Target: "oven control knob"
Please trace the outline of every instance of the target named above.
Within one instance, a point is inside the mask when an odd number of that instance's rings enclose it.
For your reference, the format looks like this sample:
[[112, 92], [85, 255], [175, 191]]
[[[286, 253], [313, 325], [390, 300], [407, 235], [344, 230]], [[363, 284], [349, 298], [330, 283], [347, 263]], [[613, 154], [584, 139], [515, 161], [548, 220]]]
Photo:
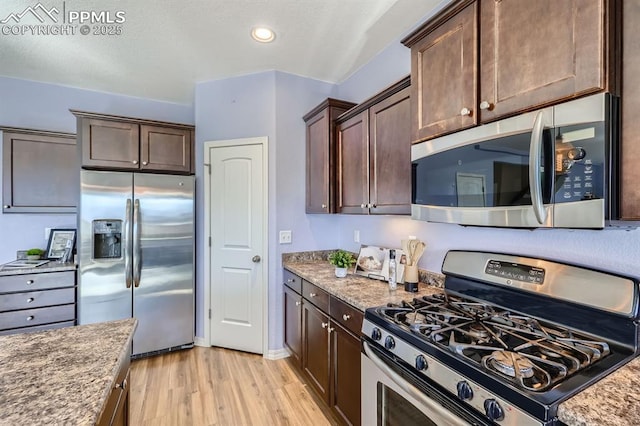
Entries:
[[385, 348], [389, 350], [391, 350], [395, 348], [395, 341], [392, 336], [387, 336], [385, 340]]
[[379, 341], [382, 337], [382, 335], [380, 329], [376, 327], [375, 329], [374, 327], [371, 333], [371, 338], [376, 341]]
[[461, 381], [457, 383], [457, 394], [460, 399], [464, 401], [465, 400], [471, 400], [473, 397], [473, 391], [470, 385], [465, 381]]
[[423, 371], [428, 369], [428, 364], [426, 359], [423, 355], [419, 355], [416, 357], [415, 364], [416, 368], [420, 371]]
[[484, 403], [485, 412], [488, 418], [493, 421], [500, 421], [504, 419], [504, 412], [502, 408], [499, 404], [495, 399], [486, 399]]

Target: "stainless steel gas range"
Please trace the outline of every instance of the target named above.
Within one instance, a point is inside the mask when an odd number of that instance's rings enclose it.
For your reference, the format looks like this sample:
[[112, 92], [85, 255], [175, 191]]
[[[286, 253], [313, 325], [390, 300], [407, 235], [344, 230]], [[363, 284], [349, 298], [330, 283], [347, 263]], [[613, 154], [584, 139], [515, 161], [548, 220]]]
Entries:
[[443, 425], [488, 424], [511, 425], [546, 425], [561, 424], [556, 416], [558, 405], [632, 359], [638, 354], [638, 280], [547, 260], [484, 252], [452, 251], [446, 254], [442, 269], [445, 276], [445, 293], [406, 301], [401, 304], [367, 309], [362, 329], [362, 424], [394, 425], [399, 424]]

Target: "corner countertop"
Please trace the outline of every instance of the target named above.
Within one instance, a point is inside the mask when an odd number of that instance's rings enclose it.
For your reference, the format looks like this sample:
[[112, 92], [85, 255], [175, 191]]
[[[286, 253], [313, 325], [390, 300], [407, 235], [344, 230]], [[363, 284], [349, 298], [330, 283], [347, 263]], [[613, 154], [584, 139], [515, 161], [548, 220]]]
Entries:
[[26, 268], [21, 268], [3, 267], [0, 264], [0, 276], [19, 275], [25, 274], [42, 273], [56, 272], [69, 271], [73, 271], [77, 269], [77, 265], [73, 263], [59, 263], [54, 260], [52, 260], [47, 263], [38, 267]]
[[119, 366], [126, 358], [138, 322], [134, 318], [37, 332], [0, 336], [0, 425], [45, 425], [58, 424], [91, 425], [96, 423], [103, 410], [107, 399], [116, 381]]
[[[305, 261], [283, 261], [284, 268], [319, 287], [363, 312], [370, 307], [380, 306], [390, 303], [398, 303], [404, 300], [410, 300], [416, 297], [442, 292], [442, 289], [434, 285], [428, 285], [423, 282], [419, 283], [419, 291], [416, 293], [404, 291], [404, 284], [398, 284], [397, 290], [390, 292], [387, 282], [356, 275], [350, 270], [345, 278], [335, 278], [335, 268], [326, 261], [312, 260]], [[437, 274], [433, 274], [432, 280], [435, 284], [439, 278]]]

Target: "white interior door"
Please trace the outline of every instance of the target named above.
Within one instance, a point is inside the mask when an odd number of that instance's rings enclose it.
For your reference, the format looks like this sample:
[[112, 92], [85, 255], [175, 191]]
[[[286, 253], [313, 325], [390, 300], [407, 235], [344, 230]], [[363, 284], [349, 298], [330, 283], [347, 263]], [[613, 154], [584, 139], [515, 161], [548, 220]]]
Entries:
[[265, 255], [266, 228], [265, 187], [266, 178], [263, 162], [266, 152], [264, 143], [250, 143], [266, 141], [266, 137], [241, 141], [235, 146], [209, 146], [210, 181], [208, 186], [209, 204], [208, 214], [211, 240], [210, 259], [210, 304], [211, 308], [210, 339], [212, 345], [263, 354], [265, 325], [264, 312], [266, 266], [262, 259]]

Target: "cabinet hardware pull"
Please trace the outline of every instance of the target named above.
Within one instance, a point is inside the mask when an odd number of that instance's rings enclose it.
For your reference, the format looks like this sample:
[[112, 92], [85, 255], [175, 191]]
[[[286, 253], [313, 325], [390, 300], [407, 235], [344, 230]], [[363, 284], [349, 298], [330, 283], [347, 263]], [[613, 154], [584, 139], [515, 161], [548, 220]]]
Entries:
[[328, 333], [332, 333], [335, 329], [336, 328], [333, 328], [329, 327], [328, 329]]
[[471, 114], [471, 110], [465, 107], [466, 108], [462, 108], [460, 112], [461, 116], [470, 116]]
[[300, 306], [302, 303], [303, 302], [297, 301], [295, 303], [296, 306]]
[[3, 207], [6, 209], [8, 209], [12, 206], [8, 205], [5, 205]]
[[27, 280], [26, 283], [28, 285], [30, 285], [34, 283], [34, 280]]
[[310, 293], [309, 296], [311, 298], [315, 297], [318, 295], [315, 293]]
[[323, 209], [327, 208], [327, 205], [326, 204], [322, 204], [321, 207]]
[[295, 279], [289, 278], [288, 280], [287, 278], [287, 283], [291, 283], [295, 282]]
[[142, 164], [146, 166], [147, 164], [148, 166], [148, 162], [147, 161], [143, 161], [143, 163]]
[[479, 106], [480, 109], [483, 110], [490, 110], [492, 106], [492, 104], [487, 101], [482, 101]]
[[322, 322], [321, 326], [323, 329], [327, 328], [329, 324], [324, 322]]
[[121, 388], [122, 390], [126, 390], [127, 386], [127, 382], [126, 377], [120, 385], [120, 383], [116, 383], [115, 387], [116, 389]]
[[365, 208], [367, 206], [364, 204], [365, 203], [361, 204], [361, 208]]
[[34, 316], [28, 316], [26, 319], [26, 321], [32, 321], [34, 318]]
[[30, 303], [34, 301], [34, 298], [28, 298], [27, 301], [27, 303]]
[[348, 321], [351, 317], [351, 315], [347, 314], [343, 314], [342, 318], [343, 318], [344, 321]]
[[375, 204], [376, 203], [370, 205], [371, 208], [375, 208], [378, 206]]
[[137, 166], [138, 162], [137, 160], [133, 160], [132, 162], [135, 166], [136, 164]]

